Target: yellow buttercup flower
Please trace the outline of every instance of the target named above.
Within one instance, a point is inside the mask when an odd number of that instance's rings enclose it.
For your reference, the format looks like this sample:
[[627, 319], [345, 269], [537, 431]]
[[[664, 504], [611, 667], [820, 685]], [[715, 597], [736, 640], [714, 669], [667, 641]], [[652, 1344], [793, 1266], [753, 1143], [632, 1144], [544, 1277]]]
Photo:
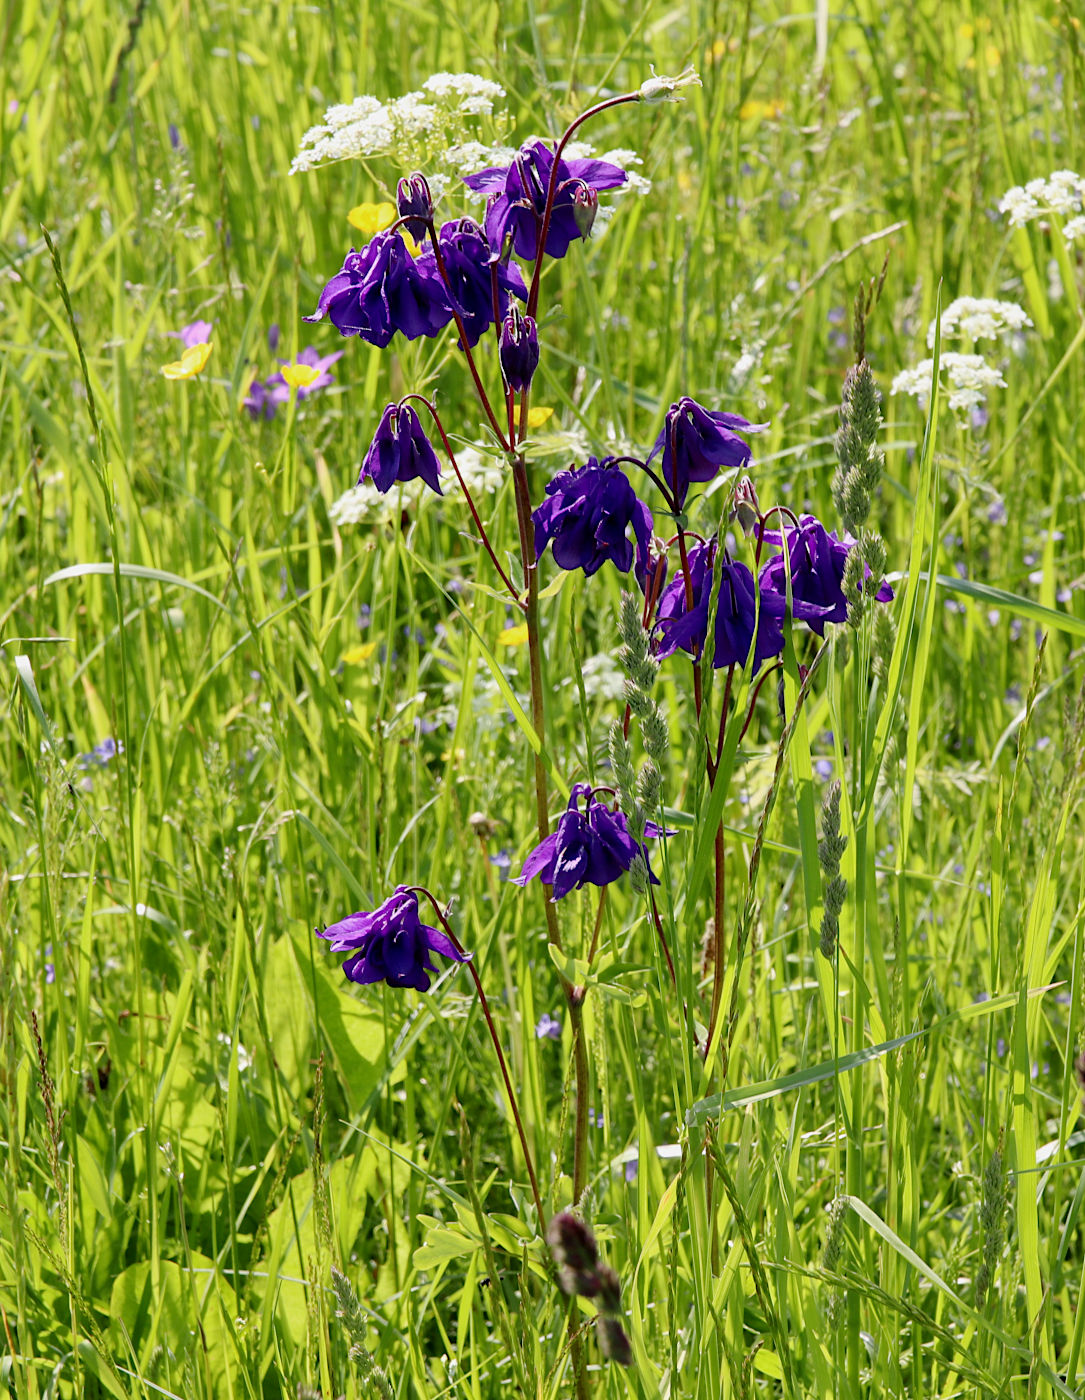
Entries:
[[185, 349], [180, 360], [168, 364], [162, 367], [161, 372], [164, 377], [173, 380], [183, 380], [193, 378], [203, 370], [207, 363], [213, 347], [212, 342], [199, 342]]
[[521, 645], [528, 640], [528, 628], [526, 623], [507, 628], [498, 636], [498, 645], [509, 647]]
[[527, 428], [532, 429], [540, 427], [550, 419], [554, 412], [554, 408], [547, 406], [537, 406], [529, 408], [527, 418]]
[[302, 363], [282, 365], [281, 374], [286, 384], [292, 389], [307, 388], [319, 377], [320, 371], [317, 367]]
[[361, 232], [368, 238], [374, 234], [389, 227], [398, 217], [396, 206], [389, 202], [372, 203], [365, 202], [349, 210], [347, 217], [350, 224]]

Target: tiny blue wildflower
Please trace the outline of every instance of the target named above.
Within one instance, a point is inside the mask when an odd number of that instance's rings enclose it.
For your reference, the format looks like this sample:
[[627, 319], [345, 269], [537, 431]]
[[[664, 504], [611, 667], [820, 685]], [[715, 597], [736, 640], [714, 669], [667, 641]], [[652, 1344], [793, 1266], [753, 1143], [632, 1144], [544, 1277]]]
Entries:
[[535, 1029], [535, 1036], [539, 1039], [548, 1038], [554, 1040], [560, 1040], [562, 1032], [562, 1023], [560, 1019], [551, 1016], [549, 1012], [544, 1012], [536, 1024]]

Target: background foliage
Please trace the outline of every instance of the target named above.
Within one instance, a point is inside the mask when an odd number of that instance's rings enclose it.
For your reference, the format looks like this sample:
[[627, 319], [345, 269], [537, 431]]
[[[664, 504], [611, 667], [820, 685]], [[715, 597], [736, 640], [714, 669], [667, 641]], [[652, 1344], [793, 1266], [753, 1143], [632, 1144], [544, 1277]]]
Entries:
[[[400, 171], [381, 161], [287, 177], [299, 138], [330, 102], [403, 93], [437, 70], [472, 69], [506, 86], [514, 140], [557, 130], [597, 93], [696, 63], [705, 83], [682, 107], [620, 109], [586, 134], [595, 145], [636, 148], [653, 191], [622, 205], [606, 235], [549, 271], [538, 401], [553, 405], [546, 469], [569, 465], [570, 439], [650, 445], [667, 402], [682, 393], [771, 422], [756, 443], [758, 492], [831, 515], [832, 450], [854, 291], [890, 260], [866, 348], [882, 384], [922, 356], [938, 292], [1020, 300], [1034, 322], [981, 420], [940, 419], [928, 501], [919, 496], [923, 420], [912, 401], [886, 398], [888, 468], [878, 521], [899, 572], [921, 527], [927, 578], [909, 639], [900, 724], [878, 740], [885, 763], [864, 905], [866, 1045], [923, 1033], [844, 1076], [815, 1076], [835, 1049], [819, 996], [811, 870], [787, 773], [769, 825], [729, 1090], [759, 1085], [712, 1120], [728, 1191], [717, 1198], [714, 1259], [679, 1146], [687, 1137], [682, 1011], [661, 994], [648, 930], [627, 891], [607, 902], [609, 984], [589, 1000], [595, 1101], [589, 1215], [622, 1282], [637, 1364], [595, 1372], [600, 1394], [1044, 1395], [1082, 1390], [1082, 1151], [1074, 1061], [1082, 1031], [1084, 870], [1080, 810], [1083, 536], [1081, 259], [1045, 226], [1011, 232], [996, 206], [1006, 188], [1071, 164], [1080, 150], [1081, 28], [1067, 5], [790, 6], [434, 3], [234, 5], [82, 2], [5, 8], [0, 126], [0, 852], [1, 1369], [12, 1395], [251, 1396], [364, 1388], [327, 1285], [336, 1263], [359, 1293], [369, 1347], [397, 1396], [564, 1394], [563, 1305], [530, 1238], [522, 1163], [478, 1010], [455, 972], [425, 998], [348, 988], [310, 930], [416, 879], [455, 903], [456, 923], [492, 990], [551, 1204], [567, 1202], [563, 1046], [532, 1031], [559, 1004], [538, 897], [504, 883], [532, 842], [526, 748], [493, 672], [526, 691], [524, 649], [500, 644], [507, 620], [456, 499], [332, 523], [388, 397], [438, 380], [445, 418], [475, 439], [477, 418], [450, 346], [382, 353], [299, 321], [350, 243], [349, 208], [387, 195]], [[567, 782], [601, 767], [616, 701], [607, 695], [619, 584], [607, 571], [546, 598], [552, 757]], [[248, 374], [274, 368], [264, 337], [281, 324], [282, 350], [346, 348], [334, 388], [267, 424], [240, 411]], [[813, 698], [796, 771], [848, 778], [854, 709], [842, 639]], [[742, 782], [727, 811], [736, 911], [779, 732], [770, 696], [742, 748]], [[668, 802], [692, 813], [688, 700], [677, 664], [658, 688], [673, 720]], [[198, 317], [214, 321], [214, 356], [200, 379], [171, 385], [158, 372], [178, 351], [167, 333]], [[862, 1189], [824, 1276], [823, 1250], [846, 1137], [861, 1145]], [[682, 956], [699, 956], [710, 891], [694, 887], [679, 916]], [[58, 247], [86, 365], [85, 378], [41, 226]], [[511, 490], [486, 498], [495, 536], [514, 547]], [[986, 1299], [975, 1286], [986, 1247], [994, 1278]], [[571, 935], [595, 912], [568, 900]], [[81, 761], [109, 736], [124, 752]], [[570, 663], [603, 680], [579, 691]], [[842, 957], [842, 1012], [854, 980]]]

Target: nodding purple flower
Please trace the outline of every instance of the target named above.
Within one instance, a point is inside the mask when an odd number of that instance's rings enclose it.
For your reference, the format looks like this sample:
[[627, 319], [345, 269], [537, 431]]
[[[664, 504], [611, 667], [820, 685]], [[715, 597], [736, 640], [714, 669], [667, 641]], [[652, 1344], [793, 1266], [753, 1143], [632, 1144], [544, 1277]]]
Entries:
[[447, 325], [453, 316], [448, 295], [434, 265], [413, 259], [398, 231], [378, 232], [360, 252], [351, 250], [340, 271], [326, 285], [319, 298], [317, 310], [303, 320], [319, 323], [326, 315], [344, 336], [355, 335], [379, 348], [385, 348], [398, 330], [409, 340], [435, 335]]
[[[503, 316], [508, 308], [511, 293], [526, 301], [527, 291], [521, 271], [515, 264], [501, 262], [492, 251], [483, 231], [474, 220], [465, 218], [444, 223], [437, 236], [450, 285], [448, 289], [462, 319], [469, 346], [473, 347], [493, 323], [492, 265], [497, 267], [498, 311]], [[432, 247], [427, 247], [419, 257], [416, 266], [427, 277], [433, 277], [443, 286]]]
[[[765, 538], [777, 544], [786, 538], [791, 577], [794, 618], [805, 622], [819, 636], [823, 636], [826, 622], [845, 622], [847, 615], [847, 602], [841, 587], [847, 558], [856, 542], [839, 540], [833, 531], [830, 535], [813, 515], [803, 515], [797, 528], [788, 528], [782, 537], [779, 532], [766, 532]], [[785, 561], [782, 552], [768, 561], [761, 570], [759, 580], [761, 587], [784, 597], [786, 589]], [[891, 601], [894, 595], [889, 583], [883, 583], [875, 597], [882, 602]]]
[[383, 981], [393, 987], [410, 988], [423, 992], [430, 988], [430, 974], [438, 971], [429, 958], [435, 952], [456, 962], [468, 960], [443, 930], [421, 923], [417, 892], [401, 884], [375, 911], [354, 913], [322, 930], [315, 930], [317, 936], [329, 940], [333, 952], [351, 952], [342, 969], [348, 980], [363, 985]]
[[737, 432], [759, 432], [766, 424], [754, 425], [738, 414], [709, 410], [688, 397], [683, 397], [668, 409], [663, 427], [648, 460], [662, 453], [662, 475], [673, 493], [678, 509], [682, 509], [691, 482], [703, 483], [712, 480], [722, 468], [740, 468], [748, 464], [752, 450]]
[[425, 236], [428, 224], [433, 220], [434, 208], [430, 189], [424, 176], [417, 171], [409, 176], [401, 179], [397, 187], [397, 204], [399, 217], [411, 216], [404, 226], [413, 239], [420, 242]]
[[433, 448], [414, 409], [408, 404], [389, 403], [383, 411], [376, 433], [363, 461], [359, 477], [359, 485], [367, 476], [381, 494], [387, 493], [396, 482], [404, 483], [419, 478], [437, 494], [443, 494], [439, 482], [440, 466]]
[[[470, 189], [490, 195], [485, 221], [486, 234], [494, 251], [503, 249], [507, 235], [511, 234], [516, 255], [531, 262], [536, 258], [548, 187], [554, 162], [554, 151], [539, 138], [532, 138], [521, 147], [511, 165], [489, 168], [464, 178]], [[571, 243], [584, 236], [577, 215], [578, 207], [583, 220], [585, 204], [599, 191], [617, 188], [626, 183], [627, 173], [620, 167], [600, 159], [560, 159], [555, 196], [544, 252], [554, 258], [564, 257]]]
[[529, 388], [539, 362], [540, 354], [535, 320], [529, 316], [522, 315], [516, 306], [512, 305], [505, 316], [501, 328], [499, 351], [500, 364], [506, 383], [514, 392], [519, 393]]
[[[781, 653], [784, 645], [782, 623], [786, 608], [783, 597], [758, 586], [748, 567], [725, 556], [721, 565], [721, 576], [716, 613], [715, 640], [712, 663], [716, 669], [732, 665], [745, 666], [756, 629], [752, 673], [756, 674], [763, 662]], [[716, 542], [690, 548], [688, 555], [694, 607], [687, 609], [685, 573], [680, 569], [661, 594], [656, 623], [662, 638], [658, 654], [662, 659], [682, 648], [699, 655], [706, 644]]]
[[[613, 811], [593, 796], [590, 784], [580, 783], [573, 785], [567, 809], [558, 820], [555, 830], [533, 849], [513, 883], [525, 885], [536, 876], [553, 888], [552, 902], [556, 902], [571, 891], [589, 884], [602, 887], [615, 881], [630, 868], [638, 854], [646, 855], [630, 834], [625, 816], [621, 811]], [[657, 837], [664, 833], [653, 822], [646, 822], [645, 837]], [[649, 870], [649, 877], [654, 884], [659, 882]]]
[[536, 552], [540, 558], [549, 543], [558, 566], [566, 570], [581, 568], [590, 577], [609, 559], [621, 573], [628, 572], [634, 562], [634, 546], [625, 533], [631, 525], [635, 539], [638, 573], [643, 573], [647, 563], [653, 524], [651, 512], [639, 498], [623, 472], [608, 458], [600, 462], [592, 456], [584, 465], [558, 474], [546, 486], [546, 500], [533, 512]]

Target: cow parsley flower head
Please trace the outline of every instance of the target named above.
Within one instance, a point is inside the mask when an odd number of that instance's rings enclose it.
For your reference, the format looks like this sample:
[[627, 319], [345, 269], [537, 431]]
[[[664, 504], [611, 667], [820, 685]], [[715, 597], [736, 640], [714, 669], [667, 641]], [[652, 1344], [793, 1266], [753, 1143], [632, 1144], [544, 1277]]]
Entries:
[[1008, 216], [1011, 227], [1020, 227], [1042, 216], [1055, 215], [1063, 218], [1080, 213], [1085, 205], [1085, 178], [1073, 171], [1057, 170], [1046, 180], [1039, 178], [1031, 180], [1023, 186], [1012, 187], [1000, 200], [999, 211]]
[[[1033, 324], [1024, 309], [1016, 303], [988, 298], [961, 297], [950, 303], [941, 314], [941, 333], [943, 340], [955, 335], [964, 340], [995, 340], [1016, 334]], [[927, 348], [933, 348], [937, 323], [932, 321], [927, 334]]]
[[[941, 355], [940, 369], [946, 381], [949, 407], [956, 412], [965, 412], [983, 403], [988, 390], [994, 387], [1005, 387], [1006, 382], [998, 368], [989, 364], [981, 355], [951, 353]], [[933, 359], [925, 359], [916, 366], [898, 373], [891, 387], [891, 394], [905, 394], [915, 397], [922, 408], [930, 399], [933, 374]]]

